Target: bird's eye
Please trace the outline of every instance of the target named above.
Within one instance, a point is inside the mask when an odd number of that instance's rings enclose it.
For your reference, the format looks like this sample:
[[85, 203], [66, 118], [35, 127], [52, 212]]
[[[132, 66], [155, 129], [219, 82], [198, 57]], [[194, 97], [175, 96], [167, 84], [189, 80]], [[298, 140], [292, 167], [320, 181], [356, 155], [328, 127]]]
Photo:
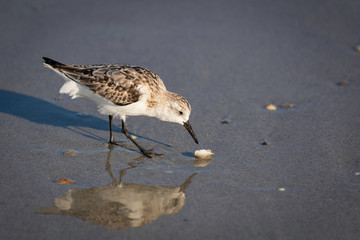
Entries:
[[181, 111], [178, 112], [180, 113], [178, 114], [183, 115], [183, 112]]

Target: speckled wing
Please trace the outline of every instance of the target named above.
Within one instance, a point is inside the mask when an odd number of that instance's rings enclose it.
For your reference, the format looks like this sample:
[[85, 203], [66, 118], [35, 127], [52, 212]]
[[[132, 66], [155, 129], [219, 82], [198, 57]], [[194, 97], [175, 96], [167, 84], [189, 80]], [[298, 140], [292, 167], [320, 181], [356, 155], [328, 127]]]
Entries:
[[72, 65], [62, 65], [56, 67], [56, 69], [72, 80], [85, 86], [95, 93], [107, 99], [117, 105], [123, 106], [137, 102], [141, 96], [140, 87], [147, 84], [154, 87], [160, 88], [165, 88], [160, 78], [155, 74], [149, 70], [139, 67], [116, 65], [90, 65], [86, 66]]

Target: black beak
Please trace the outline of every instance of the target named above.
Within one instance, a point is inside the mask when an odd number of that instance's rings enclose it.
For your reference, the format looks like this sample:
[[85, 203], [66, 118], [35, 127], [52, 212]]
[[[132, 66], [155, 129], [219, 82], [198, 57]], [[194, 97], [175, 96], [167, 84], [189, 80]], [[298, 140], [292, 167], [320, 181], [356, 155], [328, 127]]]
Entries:
[[183, 122], [185, 123], [183, 124], [186, 129], [192, 137], [194, 139], [195, 143], [199, 144], [198, 143], [198, 141], [192, 128], [188, 120], [187, 122]]

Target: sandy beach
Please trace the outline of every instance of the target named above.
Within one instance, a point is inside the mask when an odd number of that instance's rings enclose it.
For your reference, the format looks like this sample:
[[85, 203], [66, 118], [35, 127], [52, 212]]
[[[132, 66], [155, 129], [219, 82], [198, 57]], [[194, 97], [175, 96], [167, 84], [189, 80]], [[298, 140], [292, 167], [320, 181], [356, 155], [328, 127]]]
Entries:
[[[0, 10], [0, 173], [0, 239], [287, 239], [360, 239], [360, 39], [360, 0], [301, 1], [114, 1], [5, 1]], [[115, 139], [121, 142], [120, 146], [108, 147], [108, 117], [98, 113], [95, 104], [85, 99], [71, 100], [69, 96], [58, 94], [64, 79], [42, 66], [43, 55], [70, 64], [119, 63], [146, 67], [160, 76], [168, 90], [178, 93], [188, 99], [192, 107], [190, 122], [201, 144], [197, 145], [182, 126], [146, 117], [128, 117], [127, 129], [143, 147], [153, 149], [165, 156], [149, 159], [142, 156], [138, 150], [121, 132], [119, 119], [115, 119]], [[193, 152], [200, 149], [210, 149], [215, 154], [209, 159], [196, 159]], [[60, 179], [69, 180], [71, 184], [58, 184]]]

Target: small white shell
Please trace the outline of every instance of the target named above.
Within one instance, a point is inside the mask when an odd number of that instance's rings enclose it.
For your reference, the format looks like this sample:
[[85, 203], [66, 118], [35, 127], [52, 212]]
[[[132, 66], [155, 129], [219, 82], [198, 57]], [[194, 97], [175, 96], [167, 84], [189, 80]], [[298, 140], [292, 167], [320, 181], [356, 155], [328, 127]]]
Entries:
[[200, 150], [196, 150], [194, 155], [198, 158], [207, 158], [211, 157], [211, 155], [215, 154], [213, 153], [212, 153], [210, 149], [204, 150], [206, 149], [202, 149]]
[[276, 105], [270, 104], [266, 106], [266, 109], [272, 111], [276, 110], [278, 108], [275, 106]]

